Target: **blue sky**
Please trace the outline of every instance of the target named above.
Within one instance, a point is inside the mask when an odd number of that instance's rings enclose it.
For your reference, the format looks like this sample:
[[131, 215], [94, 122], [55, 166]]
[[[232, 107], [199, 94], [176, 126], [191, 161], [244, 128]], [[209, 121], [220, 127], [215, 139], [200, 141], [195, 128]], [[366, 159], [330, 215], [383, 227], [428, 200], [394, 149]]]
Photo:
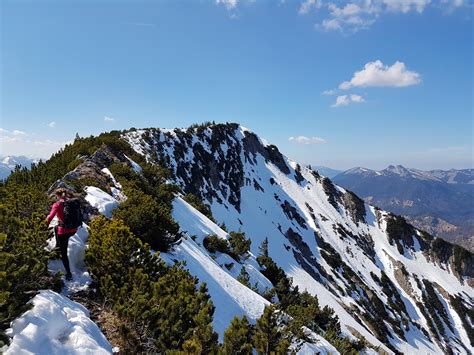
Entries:
[[424, 169], [473, 167], [473, 41], [472, 4], [461, 0], [415, 0], [329, 1], [324, 0], [278, 1], [261, 0], [177, 1], [16, 1], [2, 0], [0, 4], [1, 19], [0, 126], [0, 155], [21, 154], [36, 157], [47, 157], [76, 134], [88, 135], [110, 130], [134, 127], [183, 127], [202, 121], [239, 122], [278, 146], [288, 156], [303, 163], [319, 164], [341, 169], [359, 166], [380, 169], [391, 163]]

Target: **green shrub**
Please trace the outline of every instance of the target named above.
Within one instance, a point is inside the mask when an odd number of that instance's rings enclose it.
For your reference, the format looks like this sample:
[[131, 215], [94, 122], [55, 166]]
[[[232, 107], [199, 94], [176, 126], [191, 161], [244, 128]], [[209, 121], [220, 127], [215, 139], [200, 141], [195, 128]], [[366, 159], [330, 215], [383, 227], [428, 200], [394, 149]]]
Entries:
[[236, 316], [232, 320], [229, 326], [225, 331], [224, 336], [224, 341], [222, 347], [222, 354], [229, 354], [250, 355], [253, 353], [252, 334], [252, 328], [247, 319], [245, 315], [241, 318]]
[[46, 195], [37, 193], [34, 188], [17, 186], [13, 189], [6, 189], [2, 186], [0, 190], [0, 323], [0, 348], [9, 341], [4, 332], [9, 326], [11, 321], [29, 308], [28, 301], [35, 295], [37, 290], [45, 288], [60, 290], [61, 282], [58, 275], [53, 276], [48, 272], [47, 263], [49, 256], [45, 250], [46, 242], [49, 236], [43, 214], [36, 211], [47, 204]]
[[253, 342], [254, 346], [258, 354], [264, 354], [266, 355], [271, 353], [282, 354], [286, 353], [290, 345], [290, 344], [285, 335], [286, 335], [279, 325], [280, 321], [274, 306], [266, 307], [261, 317], [257, 320], [255, 328], [254, 327]]
[[104, 217], [99, 217], [93, 221], [90, 228], [89, 245], [85, 259], [93, 278], [98, 282], [100, 291], [111, 303], [120, 316], [126, 318], [143, 340], [152, 339], [157, 349], [161, 351], [170, 350], [200, 349], [203, 353], [214, 353], [217, 348], [217, 335], [212, 329], [213, 306], [204, 284], [197, 290], [198, 281], [177, 263], [172, 267], [166, 267], [163, 261], [159, 258], [158, 253], [152, 254], [150, 248], [139, 239], [134, 236], [130, 229], [121, 220], [108, 220]]
[[122, 220], [128, 225], [133, 233], [145, 242], [149, 244], [154, 250], [165, 251], [167, 250], [180, 239], [179, 229], [179, 225], [172, 219], [170, 207], [164, 203], [162, 203], [138, 189], [126, 189], [127, 200], [121, 203], [113, 212], [113, 216]]
[[237, 260], [239, 260], [243, 257], [250, 251], [251, 241], [252, 240], [245, 238], [245, 233], [241, 232], [231, 232], [229, 233], [230, 237], [229, 242], [230, 243], [231, 253], [236, 256]]
[[203, 245], [208, 251], [212, 253], [219, 252], [229, 254], [230, 252], [229, 244], [227, 240], [219, 237], [215, 234], [211, 234], [211, 235], [206, 236], [203, 241]]
[[242, 266], [242, 267], [239, 274], [237, 278], [238, 281], [244, 285], [249, 288], [251, 288], [250, 279], [250, 277], [244, 266]]

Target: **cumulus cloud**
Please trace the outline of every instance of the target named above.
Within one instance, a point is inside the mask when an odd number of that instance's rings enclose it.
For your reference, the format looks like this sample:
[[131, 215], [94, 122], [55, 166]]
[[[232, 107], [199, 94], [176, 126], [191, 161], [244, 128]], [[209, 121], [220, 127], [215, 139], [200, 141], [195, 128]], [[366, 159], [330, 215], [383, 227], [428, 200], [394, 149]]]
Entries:
[[115, 120], [113, 117], [105, 116], [104, 119], [105, 122], [114, 122]]
[[360, 95], [352, 94], [350, 95], [341, 95], [336, 98], [336, 102], [330, 107], [336, 108], [334, 107], [346, 106], [350, 104], [351, 103], [362, 103], [366, 100]]
[[48, 126], [51, 128], [55, 128], [56, 126], [56, 122], [54, 121], [52, 121], [48, 123]]
[[326, 143], [326, 140], [323, 139], [319, 137], [314, 137], [300, 136], [291, 136], [290, 138], [289, 136], [289, 141], [296, 142], [296, 143], [308, 145], [313, 144], [321, 144]]
[[319, 9], [322, 5], [321, 1], [319, 0], [304, 0], [306, 1], [302, 2], [299, 8], [298, 12], [301, 14], [307, 14], [313, 9]]
[[405, 65], [403, 62], [397, 61], [391, 66], [384, 65], [380, 60], [378, 60], [367, 63], [362, 70], [355, 72], [350, 81], [345, 81], [339, 85], [340, 89], [345, 90], [356, 87], [405, 87], [419, 84], [421, 81], [421, 77], [419, 73], [407, 70]]
[[227, 9], [228, 10], [232, 10], [236, 8], [238, 1], [239, 0], [216, 0], [216, 4], [225, 6]]

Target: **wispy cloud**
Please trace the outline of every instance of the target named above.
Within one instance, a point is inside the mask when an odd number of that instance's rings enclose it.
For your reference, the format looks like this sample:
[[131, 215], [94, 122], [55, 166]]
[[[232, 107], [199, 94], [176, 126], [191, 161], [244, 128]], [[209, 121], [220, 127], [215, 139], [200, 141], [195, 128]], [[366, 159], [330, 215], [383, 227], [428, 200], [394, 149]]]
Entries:
[[60, 148], [64, 147], [68, 142], [55, 141], [50, 139], [42, 139], [34, 133], [27, 132], [15, 129], [11, 131], [0, 128], [0, 143], [2, 150], [2, 155], [23, 155], [38, 158], [49, 158], [53, 153], [57, 152]]
[[232, 10], [236, 8], [238, 3], [238, 0], [216, 0], [216, 4], [225, 6], [227, 9], [228, 10]]
[[54, 121], [52, 121], [48, 123], [48, 126], [51, 128], [55, 128], [56, 126], [56, 122]]
[[319, 0], [304, 0], [306, 1], [302, 2], [299, 8], [298, 12], [301, 14], [306, 14], [310, 13], [313, 9], [318, 9], [322, 6], [322, 2]]
[[336, 108], [334, 107], [346, 106], [352, 103], [361, 103], [365, 102], [364, 98], [360, 95], [352, 94], [350, 95], [341, 95], [336, 98], [336, 102], [330, 107]]
[[330, 90], [326, 90], [322, 92], [322, 95], [331, 96], [337, 94], [337, 90], [335, 89], [328, 89]]
[[300, 136], [291, 136], [290, 138], [289, 136], [289, 141], [296, 142], [296, 143], [308, 145], [313, 144], [323, 144], [327, 141], [322, 138], [313, 136], [314, 137]]
[[372, 62], [367, 63], [362, 70], [355, 72], [349, 81], [345, 81], [339, 85], [340, 89], [345, 90], [356, 87], [405, 87], [419, 84], [421, 81], [421, 75], [417, 72], [408, 70], [403, 62], [397, 61], [391, 66], [384, 65], [380, 60], [377, 60]]
[[28, 134], [24, 131], [18, 130], [13, 130], [12, 133], [13, 136], [25, 136]]
[[105, 116], [103, 120], [106, 122], [114, 122], [115, 120], [115, 118], [107, 116]]
[[299, 14], [304, 15], [309, 13], [313, 10], [318, 10], [318, 16], [321, 20], [315, 25], [316, 28], [325, 31], [354, 32], [369, 28], [385, 14], [405, 14], [413, 12], [419, 13], [423, 13], [427, 7], [431, 5], [442, 8], [446, 8], [451, 11], [460, 7], [465, 6], [467, 0], [357, 0], [343, 1], [305, 0], [300, 2], [298, 10]]

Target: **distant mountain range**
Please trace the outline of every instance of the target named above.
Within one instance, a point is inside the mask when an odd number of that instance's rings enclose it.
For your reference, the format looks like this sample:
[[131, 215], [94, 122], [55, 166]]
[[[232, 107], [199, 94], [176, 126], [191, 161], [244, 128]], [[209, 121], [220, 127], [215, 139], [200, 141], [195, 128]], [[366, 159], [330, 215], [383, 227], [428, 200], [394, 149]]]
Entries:
[[6, 157], [0, 157], [0, 180], [7, 178], [15, 168], [18, 165], [25, 167], [30, 168], [32, 163], [35, 163], [39, 160], [29, 158], [24, 156], [8, 156]]
[[353, 191], [363, 198], [367, 202], [394, 213], [406, 216], [414, 225], [431, 233], [462, 245], [474, 251], [474, 169], [450, 170], [435, 170], [425, 171], [416, 169], [406, 168], [400, 165], [391, 165], [385, 169], [379, 171], [358, 167], [343, 172], [331, 178], [341, 186]]

